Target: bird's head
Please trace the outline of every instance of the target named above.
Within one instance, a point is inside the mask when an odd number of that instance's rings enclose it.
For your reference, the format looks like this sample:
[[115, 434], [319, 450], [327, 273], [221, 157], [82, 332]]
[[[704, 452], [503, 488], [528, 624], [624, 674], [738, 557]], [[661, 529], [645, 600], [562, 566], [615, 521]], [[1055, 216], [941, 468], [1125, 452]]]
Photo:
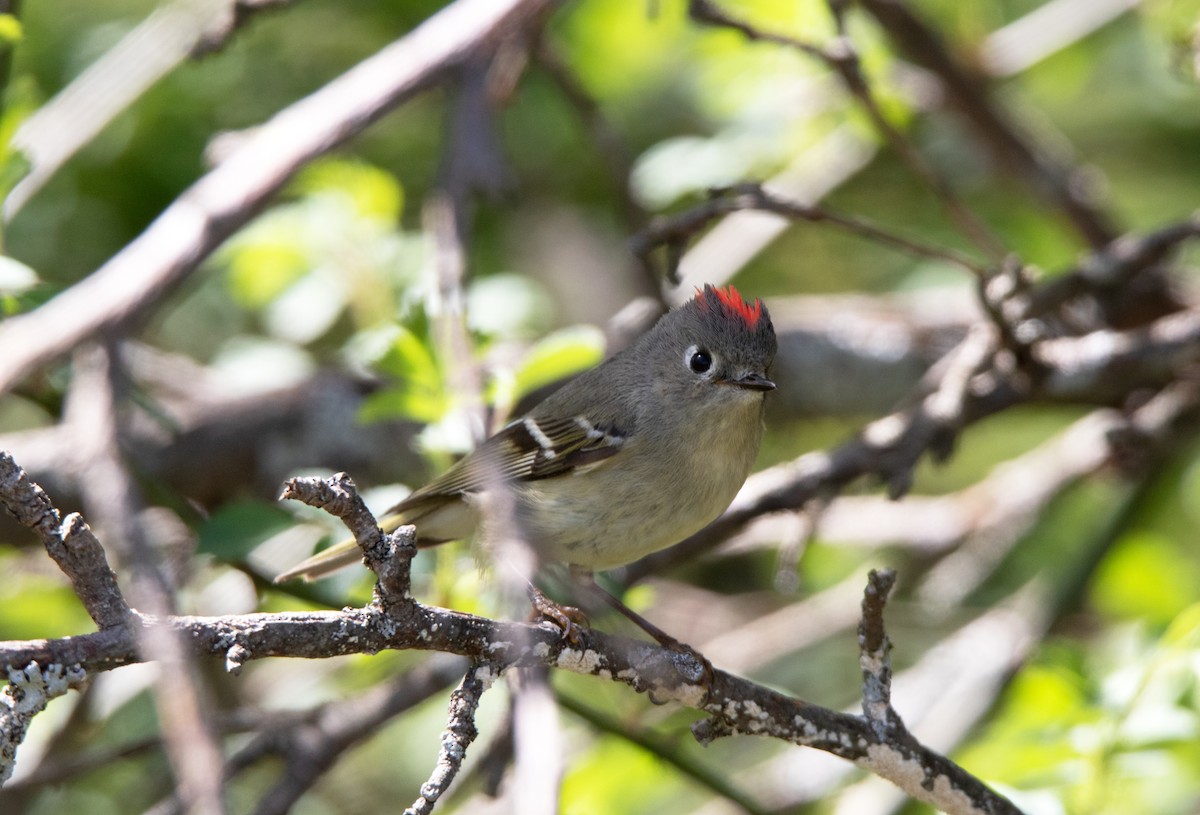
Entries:
[[658, 373], [681, 398], [698, 394], [707, 401], [728, 402], [760, 398], [775, 387], [768, 374], [778, 346], [770, 317], [761, 300], [746, 301], [732, 285], [722, 288], [705, 285], [691, 300], [663, 317], [651, 334], [659, 335], [652, 340], [652, 347], [665, 349], [657, 363]]

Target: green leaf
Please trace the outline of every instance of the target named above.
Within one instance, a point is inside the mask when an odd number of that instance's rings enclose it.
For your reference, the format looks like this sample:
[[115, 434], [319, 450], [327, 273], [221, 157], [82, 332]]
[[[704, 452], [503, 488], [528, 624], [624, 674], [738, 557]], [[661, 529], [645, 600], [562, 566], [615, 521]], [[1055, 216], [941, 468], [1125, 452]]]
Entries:
[[413, 386], [400, 386], [384, 389], [369, 395], [364, 400], [359, 411], [359, 418], [365, 422], [381, 421], [395, 419], [407, 419], [426, 424], [437, 422], [444, 414], [446, 406], [445, 397], [439, 392]]
[[605, 346], [603, 334], [599, 329], [589, 326], [576, 326], [551, 333], [535, 344], [529, 351], [515, 375], [515, 400], [539, 388], [595, 366], [602, 360]]
[[376, 368], [394, 380], [393, 384], [367, 397], [360, 411], [361, 418], [365, 421], [405, 418], [424, 423], [434, 422], [442, 418], [448, 407], [449, 401], [443, 386], [442, 376], [437, 359], [421, 337], [403, 326], [395, 326], [392, 330], [392, 339], [374, 362]]
[[257, 502], [240, 502], [226, 505], [213, 514], [199, 530], [198, 552], [210, 554], [225, 562], [237, 562], [243, 560], [253, 549], [280, 532], [296, 524], [296, 519], [278, 506]]
[[1091, 590], [1092, 603], [1101, 611], [1117, 618], [1135, 619], [1142, 618], [1155, 625], [1166, 625], [1194, 601], [1200, 580], [1200, 571], [1194, 563], [1181, 558], [1179, 548], [1168, 539], [1152, 533], [1140, 532], [1127, 535], [1118, 542], [1099, 568]]
[[375, 367], [381, 372], [395, 379], [433, 389], [440, 389], [441, 377], [436, 360], [424, 341], [417, 334], [402, 326], [396, 326], [391, 341], [375, 363]]
[[0, 640], [13, 640], [57, 637], [86, 632], [95, 628], [74, 593], [62, 580], [16, 568], [20, 556], [0, 556], [0, 570], [7, 576], [0, 584]]
[[229, 259], [229, 277], [232, 293], [239, 302], [250, 308], [261, 308], [273, 300], [309, 270], [309, 254], [298, 245], [295, 235], [281, 224], [260, 221], [262, 232], [252, 231], [246, 243], [234, 249]]
[[403, 189], [398, 180], [387, 172], [363, 162], [344, 159], [327, 159], [307, 167], [298, 177], [292, 186], [295, 191], [305, 195], [335, 193], [347, 196], [359, 215], [394, 222], [398, 221], [403, 211], [404, 201]]
[[0, 43], [11, 46], [19, 42], [23, 39], [23, 27], [19, 19], [13, 14], [7, 13], [5, 14], [0, 14]]

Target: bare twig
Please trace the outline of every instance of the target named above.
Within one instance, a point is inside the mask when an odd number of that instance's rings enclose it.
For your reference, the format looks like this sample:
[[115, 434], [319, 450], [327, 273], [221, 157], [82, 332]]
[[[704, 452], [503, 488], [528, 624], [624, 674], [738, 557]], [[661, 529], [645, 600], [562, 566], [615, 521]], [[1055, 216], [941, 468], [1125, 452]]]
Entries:
[[1032, 183], [1034, 188], [1063, 211], [1088, 244], [1097, 248], [1111, 241], [1118, 234], [1108, 220], [1085, 195], [1086, 186], [1078, 182], [1078, 170], [1063, 166], [1019, 130], [995, 103], [982, 80], [972, 74], [952, 57], [938, 35], [920, 20], [907, 4], [896, 0], [860, 0], [860, 5], [879, 20], [881, 26], [906, 56], [929, 71], [942, 83], [953, 106], [965, 116], [981, 139], [1006, 164], [1013, 167]]
[[0, 500], [21, 523], [38, 534], [51, 558], [56, 562], [71, 582], [74, 591], [96, 624], [101, 629], [126, 625], [131, 621], [131, 611], [116, 582], [116, 575], [110, 567], [98, 540], [79, 514], [71, 513], [60, 525], [57, 511], [44, 491], [30, 480], [7, 451], [0, 451]]
[[[84, 448], [87, 474], [83, 480], [85, 500], [111, 536], [124, 544], [123, 561], [134, 572], [130, 592], [134, 605], [161, 619], [175, 611], [172, 581], [149, 541], [140, 516], [144, 502], [119, 452], [122, 418], [121, 375], [113, 346], [89, 344], [75, 354], [75, 374], [66, 413]], [[168, 755], [186, 807], [201, 815], [216, 815], [225, 811], [220, 779], [221, 757], [208, 713], [209, 704], [189, 652], [176, 631], [167, 626], [152, 624], [133, 628], [140, 650], [162, 667], [152, 690], [161, 721]]]
[[1054, 54], [1086, 37], [1120, 16], [1136, 8], [1141, 0], [1050, 0], [991, 34], [980, 50], [981, 67], [989, 74], [998, 77], [1011, 76], [1022, 72]]
[[[850, 717], [861, 729], [856, 736], [857, 745], [847, 752], [857, 753], [859, 747], [866, 748], [853, 760], [894, 783], [912, 797], [930, 803], [946, 813], [986, 813], [1019, 815], [1020, 811], [1008, 800], [992, 791], [949, 760], [921, 745], [908, 731], [891, 705], [890, 696], [891, 669], [888, 654], [890, 644], [882, 619], [884, 603], [894, 581], [894, 572], [871, 572], [863, 603], [863, 613], [859, 629], [861, 663], [864, 679], [863, 717]], [[801, 732], [778, 732], [770, 706], [758, 707], [766, 700], [756, 699], [753, 709], [737, 706], [723, 714], [693, 725], [693, 732], [702, 743], [740, 733], [764, 734], [823, 749], [845, 758], [852, 757], [834, 747], [826, 746], [830, 733], [822, 729], [820, 718], [797, 715], [794, 723], [803, 727]]]
[[194, 58], [200, 58], [222, 50], [237, 32], [262, 13], [281, 9], [291, 4], [297, 0], [223, 0], [226, 7], [221, 15], [204, 30], [199, 33], [199, 37], [189, 53]]
[[[263, 614], [209, 618], [174, 616], [157, 621], [180, 635], [198, 654], [225, 655], [239, 648], [242, 660], [282, 655], [327, 657], [339, 653], [371, 653], [387, 647], [445, 651], [473, 657], [477, 666], [464, 682], [464, 697], [452, 707], [452, 738], [432, 782], [423, 791], [422, 801], [434, 801], [457, 768], [461, 752], [474, 725], [469, 721], [477, 686], [503, 667], [542, 665], [615, 679], [660, 701], [674, 700], [707, 712], [713, 717], [694, 730], [702, 741], [735, 733], [767, 735], [831, 752], [890, 779], [914, 797], [953, 812], [967, 812], [966, 803], [983, 805], [1000, 814], [1017, 812], [1007, 802], [953, 764], [908, 737], [881, 742], [865, 720], [795, 700], [744, 679], [715, 670], [702, 686], [691, 671], [682, 670], [678, 651], [589, 631], [580, 632], [578, 645], [549, 627], [498, 622], [411, 602], [395, 608], [402, 616], [392, 616], [393, 607], [380, 603], [378, 597], [369, 608], [326, 612]], [[126, 629], [107, 629], [95, 634], [38, 642], [0, 643], [0, 667], [24, 666], [37, 659], [98, 670], [139, 661], [132, 633]], [[932, 779], [932, 785], [922, 785], [917, 776]], [[914, 762], [923, 772], [912, 773]]]
[[[999, 263], [1008, 253], [998, 237], [963, 203], [944, 178], [937, 174], [914, 147], [886, 117], [864, 75], [852, 42], [844, 35], [825, 47], [783, 35], [764, 31], [727, 13], [710, 0], [690, 0], [689, 13], [696, 22], [734, 29], [753, 41], [761, 41], [792, 48], [822, 62], [841, 78], [848, 91], [860, 104], [876, 128], [911, 171], [935, 192], [955, 226], [993, 262]], [[833, 2], [831, 9], [836, 19], [840, 19], [840, 6]]]
[[862, 599], [862, 614], [858, 630], [860, 654], [859, 662], [863, 677], [863, 713], [881, 740], [886, 738], [899, 724], [899, 719], [892, 706], [891, 697], [892, 670], [890, 656], [892, 645], [885, 628], [883, 614], [887, 599], [894, 585], [896, 576], [892, 570], [872, 570], [868, 576], [868, 585]]
[[293, 478], [285, 483], [281, 499], [294, 499], [324, 510], [343, 521], [350, 530], [363, 553], [367, 564], [378, 576], [377, 600], [389, 606], [403, 603], [411, 599], [410, 563], [416, 552], [415, 529], [411, 526], [402, 526], [390, 534], [383, 533], [347, 474], [339, 473], [328, 479], [310, 478]]
[[549, 673], [544, 667], [510, 672], [510, 686], [513, 692], [512, 728], [514, 761], [512, 779], [513, 811], [533, 815], [554, 815], [560, 811], [559, 792], [564, 771], [565, 745], [558, 715], [558, 704], [550, 684]]
[[429, 780], [421, 787], [420, 796], [412, 806], [405, 810], [405, 815], [427, 815], [461, 769], [467, 749], [477, 736], [478, 732], [474, 719], [483, 692], [488, 689], [498, 676], [495, 666], [485, 662], [477, 662], [471, 665], [459, 686], [451, 695], [449, 707], [449, 721], [441, 739], [442, 745], [436, 766]]
[[675, 277], [677, 264], [688, 241], [713, 221], [732, 212], [754, 210], [774, 213], [792, 220], [829, 223], [850, 232], [892, 247], [916, 257], [939, 260], [961, 267], [981, 279], [988, 274], [985, 268], [959, 252], [902, 236], [857, 217], [840, 215], [814, 205], [807, 205], [767, 191], [760, 184], [747, 183], [715, 191], [708, 200], [676, 215], [655, 219], [648, 228], [631, 239], [631, 248], [645, 263], [657, 247], [666, 246], [669, 259], [666, 276]]
[[41, 189], [68, 160], [97, 136], [111, 121], [184, 60], [206, 31], [222, 14], [221, 4], [176, 0], [157, 9], [20, 126], [12, 137], [12, 147], [25, 155], [30, 163], [30, 171], [14, 188], [4, 201], [3, 214], [5, 222], [11, 221], [28, 200]]
[[282, 756], [286, 762], [282, 777], [261, 798], [254, 811], [255, 815], [285, 815], [305, 791], [310, 789], [333, 764], [351, 748], [381, 730], [396, 716], [408, 710], [439, 692], [463, 673], [462, 661], [456, 658], [445, 657], [431, 660], [357, 697], [338, 700], [308, 711], [292, 726], [264, 728], [256, 738], [231, 759], [226, 768], [226, 779], [247, 769], [269, 753]]
[[1138, 277], [1147, 275], [1182, 243], [1200, 237], [1200, 211], [1188, 218], [1142, 235], [1126, 234], [1112, 240], [1090, 254], [1074, 269], [1049, 280], [1032, 294], [1026, 317], [1034, 321], [1056, 313], [1067, 322], [1081, 323], [1080, 314], [1090, 303], [1098, 313], [1090, 320], [1085, 310], [1083, 321], [1085, 330], [1109, 326], [1121, 328], [1144, 324], [1143, 312], [1158, 317], [1164, 307], [1154, 308], [1153, 290], [1163, 285], [1162, 280], [1140, 285], [1132, 285]]
[[435, 192], [426, 201], [422, 212], [426, 231], [433, 247], [437, 278], [437, 300], [430, 304], [437, 330], [437, 347], [449, 372], [449, 391], [459, 402], [454, 406], [465, 415], [468, 426], [478, 441], [488, 434], [485, 419], [484, 374], [475, 359], [467, 325], [465, 285], [467, 281], [466, 244], [469, 222], [467, 191]]

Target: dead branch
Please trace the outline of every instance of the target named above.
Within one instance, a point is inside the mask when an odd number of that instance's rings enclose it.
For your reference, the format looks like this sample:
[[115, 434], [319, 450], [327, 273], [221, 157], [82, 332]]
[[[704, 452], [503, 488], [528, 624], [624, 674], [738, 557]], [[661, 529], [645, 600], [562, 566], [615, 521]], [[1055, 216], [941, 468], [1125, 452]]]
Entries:
[[[77, 675], [141, 661], [136, 642], [138, 627], [161, 626], [172, 631], [198, 655], [222, 657], [232, 664], [274, 656], [324, 657], [339, 653], [370, 653], [387, 648], [434, 650], [464, 655], [496, 669], [540, 665], [614, 679], [661, 701], [672, 700], [708, 713], [712, 717], [696, 725], [693, 733], [703, 742], [736, 734], [764, 735], [828, 751], [891, 780], [914, 797], [952, 813], [982, 811], [1016, 814], [1014, 806], [945, 758], [925, 748], [899, 726], [883, 734], [865, 718], [837, 712], [791, 698], [717, 669], [708, 683], [699, 686], [688, 665], [681, 666], [678, 651], [585, 630], [578, 647], [551, 626], [507, 623], [422, 605], [406, 595], [391, 594], [381, 580], [373, 602], [365, 608], [328, 612], [258, 614], [211, 618], [172, 616], [155, 620], [136, 613], [136, 625], [55, 640], [0, 643], [0, 664], [10, 671], [33, 664], [66, 665]], [[292, 492], [325, 504], [350, 520], [355, 530], [376, 543], [366, 548], [370, 564], [407, 572], [408, 558], [389, 553], [390, 564], [378, 563], [378, 538], [362, 515], [361, 503], [348, 481], [307, 479], [289, 485]], [[0, 497], [7, 504], [27, 501], [12, 492], [29, 483], [13, 473], [20, 470], [8, 455], [0, 457], [0, 484], [10, 486]], [[872, 580], [879, 602], [869, 606], [867, 628], [882, 632], [882, 601], [889, 579], [881, 575]], [[453, 770], [457, 748], [450, 750], [431, 792], [442, 789], [441, 780]], [[455, 719], [460, 736], [468, 735], [469, 703]], [[392, 585], [408, 585], [406, 576]]]

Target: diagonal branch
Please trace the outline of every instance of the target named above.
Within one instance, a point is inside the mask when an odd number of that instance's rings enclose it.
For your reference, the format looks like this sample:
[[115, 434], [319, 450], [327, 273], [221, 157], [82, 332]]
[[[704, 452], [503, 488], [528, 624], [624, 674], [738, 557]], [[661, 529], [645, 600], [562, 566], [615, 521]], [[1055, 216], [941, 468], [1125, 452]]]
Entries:
[[733, 212], [751, 210], [769, 212], [794, 220], [829, 223], [856, 235], [871, 239], [916, 257], [943, 261], [967, 270], [981, 280], [989, 274], [984, 267], [961, 253], [898, 234], [859, 217], [841, 215], [818, 206], [805, 204], [768, 191], [757, 183], [746, 183], [714, 191], [708, 200], [673, 216], [656, 218], [649, 227], [630, 239], [631, 250], [647, 264], [651, 254], [659, 246], [666, 246], [669, 262], [666, 274], [669, 279], [675, 276], [676, 268], [688, 241], [715, 220]]
[[95, 333], [141, 317], [161, 296], [187, 278], [216, 247], [263, 208], [271, 198], [303, 165], [343, 144], [491, 40], [519, 21], [552, 7], [552, 0], [459, 0], [433, 16], [407, 36], [395, 42], [304, 99], [283, 110], [256, 131], [224, 161], [186, 191], [138, 237], [93, 274], [35, 310], [0, 324], [0, 347], [7, 349], [0, 362], [0, 392], [6, 391], [23, 376]]

